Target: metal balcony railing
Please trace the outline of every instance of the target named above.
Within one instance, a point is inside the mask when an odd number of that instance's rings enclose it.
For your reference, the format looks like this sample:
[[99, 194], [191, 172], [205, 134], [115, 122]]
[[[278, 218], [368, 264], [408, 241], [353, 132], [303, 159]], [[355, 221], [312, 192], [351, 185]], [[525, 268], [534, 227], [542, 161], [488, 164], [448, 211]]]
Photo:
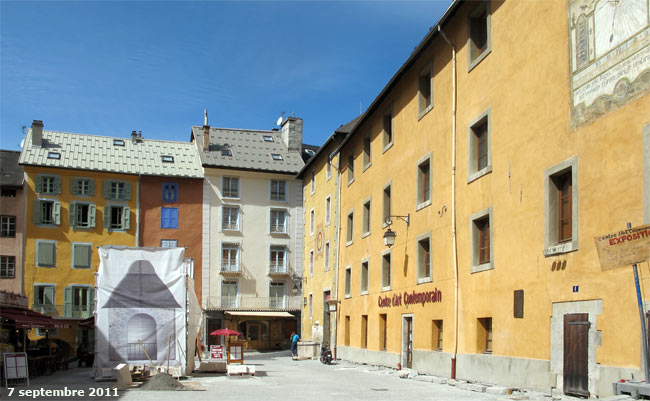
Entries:
[[214, 296], [207, 298], [207, 302], [206, 309], [211, 310], [243, 310], [266, 311], [296, 311], [301, 309], [302, 303], [302, 296], [270, 297], [255, 297], [251, 296], [225, 297]]
[[271, 262], [269, 266], [269, 273], [272, 274], [288, 274], [289, 272], [288, 268], [287, 267], [284, 263], [279, 263]]
[[224, 273], [233, 273], [233, 274], [237, 273], [241, 273], [241, 269], [239, 265], [230, 263], [231, 262], [227, 259], [223, 260], [222, 261], [221, 268], [221, 272]]
[[93, 316], [94, 309], [87, 305], [63, 305], [41, 304], [33, 304], [32, 309], [33, 310], [42, 314], [54, 317], [69, 318], [75, 318], [84, 319]]

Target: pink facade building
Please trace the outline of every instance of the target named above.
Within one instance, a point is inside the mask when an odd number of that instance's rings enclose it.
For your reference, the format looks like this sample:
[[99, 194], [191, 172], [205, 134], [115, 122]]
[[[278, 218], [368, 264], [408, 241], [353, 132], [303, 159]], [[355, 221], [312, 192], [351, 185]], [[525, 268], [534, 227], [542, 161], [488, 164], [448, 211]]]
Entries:
[[23, 168], [18, 163], [19, 151], [0, 150], [0, 290], [18, 294], [24, 294], [23, 283], [23, 241], [24, 225]]

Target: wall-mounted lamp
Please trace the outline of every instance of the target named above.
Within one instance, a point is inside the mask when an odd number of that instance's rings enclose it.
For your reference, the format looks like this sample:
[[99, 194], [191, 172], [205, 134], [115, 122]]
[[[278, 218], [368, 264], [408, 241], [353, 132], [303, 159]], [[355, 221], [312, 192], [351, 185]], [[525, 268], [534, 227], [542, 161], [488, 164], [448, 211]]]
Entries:
[[400, 219], [406, 223], [408, 228], [410, 221], [410, 213], [405, 216], [393, 215], [388, 216], [385, 220], [385, 224], [388, 225], [388, 229], [383, 236], [385, 245], [389, 247], [389, 248], [393, 246], [395, 242], [395, 239], [397, 235], [390, 227], [393, 222], [391, 219], [392, 217]]

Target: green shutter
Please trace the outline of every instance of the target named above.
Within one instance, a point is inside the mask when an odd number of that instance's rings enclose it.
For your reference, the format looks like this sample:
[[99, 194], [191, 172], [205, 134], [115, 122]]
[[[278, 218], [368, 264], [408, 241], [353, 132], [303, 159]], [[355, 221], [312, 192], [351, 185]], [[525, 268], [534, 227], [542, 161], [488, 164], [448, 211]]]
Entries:
[[44, 289], [44, 297], [43, 304], [46, 305], [55, 305], [55, 296], [54, 287], [52, 286], [46, 286]]
[[96, 205], [90, 203], [88, 213], [89, 214], [88, 219], [89, 223], [89, 227], [94, 228], [96, 225]]
[[69, 206], [69, 224], [71, 227], [75, 227], [76, 225], [76, 215], [77, 217], [76, 208], [77, 204], [75, 203], [71, 203]]
[[54, 178], [54, 194], [60, 194], [61, 192], [61, 181], [60, 177], [56, 176]]
[[93, 179], [89, 179], [89, 196], [94, 196], [95, 194], [95, 182]]
[[35, 192], [40, 193], [42, 192], [42, 184], [43, 180], [42, 176], [38, 175], [37, 175], [35, 179]]
[[61, 225], [61, 206], [60, 202], [56, 201], [54, 202], [53, 203], [52, 210], [54, 223], [57, 225]]
[[105, 206], [104, 209], [104, 227], [108, 229], [110, 228], [110, 224], [111, 206]]
[[88, 310], [89, 316], [92, 316], [95, 310], [95, 292], [94, 288], [90, 287], [88, 293]]
[[64, 292], [64, 309], [65, 317], [73, 317], [72, 310], [72, 287], [65, 287]]
[[74, 258], [73, 262], [75, 268], [90, 268], [90, 258], [91, 246], [84, 244], [74, 244]]
[[75, 178], [72, 178], [70, 181], [70, 191], [72, 195], [79, 195], [78, 185], [80, 180]]
[[37, 266], [55, 266], [55, 244], [52, 242], [39, 242], [37, 252]]
[[132, 196], [132, 187], [131, 183], [127, 182], [125, 183], [124, 184], [124, 200], [131, 200]]
[[126, 230], [130, 229], [130, 208], [126, 207], [123, 208], [122, 219], [122, 229]]
[[38, 199], [33, 202], [33, 213], [32, 215], [34, 224], [40, 224], [41, 222], [41, 203]]
[[103, 197], [106, 199], [111, 199], [111, 181], [105, 180], [103, 183]]

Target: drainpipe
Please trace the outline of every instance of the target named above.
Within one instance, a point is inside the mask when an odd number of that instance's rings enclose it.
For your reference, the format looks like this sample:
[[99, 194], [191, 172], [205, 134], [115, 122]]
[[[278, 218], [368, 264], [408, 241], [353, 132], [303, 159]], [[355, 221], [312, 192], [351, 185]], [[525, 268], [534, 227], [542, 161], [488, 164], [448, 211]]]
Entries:
[[456, 154], [456, 118], [457, 106], [456, 69], [456, 46], [449, 40], [441, 29], [439, 24], [437, 30], [452, 49], [452, 143], [452, 155], [451, 178], [451, 208], [452, 246], [454, 270], [454, 326], [453, 355], [451, 361], [451, 378], [456, 379], [456, 362], [458, 346], [458, 326], [459, 304], [458, 271], [457, 245], [456, 224], [455, 196]]
[[[338, 329], [338, 317], [340, 313], [340, 308], [341, 304], [338, 297], [338, 279], [340, 260], [340, 235], [341, 231], [340, 229], [341, 193], [341, 173], [338, 166], [335, 167], [337, 174], [336, 178], [337, 194], [337, 202], [336, 213], [337, 213], [335, 221], [336, 227], [336, 236], [337, 240], [336, 245], [336, 263], [334, 277], [334, 299], [337, 300], [336, 307], [334, 334], [334, 345], [333, 349], [335, 362], [337, 359]], [[330, 161], [334, 154], [334, 153], [328, 157]], [[341, 151], [338, 147], [335, 153]], [[339, 152], [339, 164], [341, 156]]]
[[140, 247], [140, 214], [141, 210], [140, 205], [140, 192], [141, 182], [142, 177], [139, 173], [138, 177], [136, 195], [136, 231], [135, 235], [136, 239], [136, 247]]

